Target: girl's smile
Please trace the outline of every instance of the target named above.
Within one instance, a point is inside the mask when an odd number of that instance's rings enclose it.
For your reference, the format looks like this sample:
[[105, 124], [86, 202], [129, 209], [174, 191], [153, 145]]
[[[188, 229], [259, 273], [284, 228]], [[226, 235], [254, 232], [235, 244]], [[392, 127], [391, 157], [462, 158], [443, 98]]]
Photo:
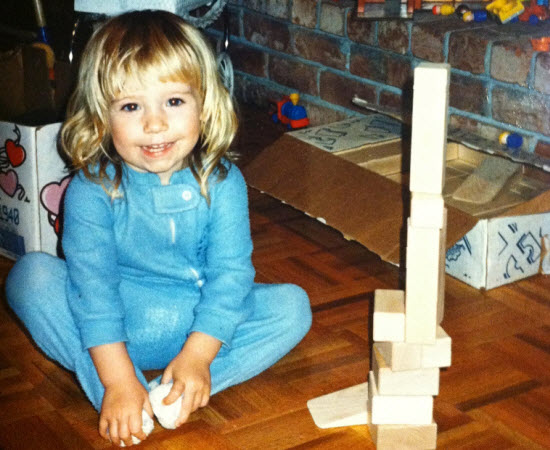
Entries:
[[109, 121], [113, 143], [118, 154], [135, 171], [156, 173], [163, 184], [169, 184], [171, 175], [186, 166], [187, 158], [197, 144], [200, 134], [200, 122], [201, 108], [198, 94], [192, 86], [182, 82], [164, 82], [156, 81], [145, 86], [131, 87], [125, 90], [112, 104], [109, 111]]

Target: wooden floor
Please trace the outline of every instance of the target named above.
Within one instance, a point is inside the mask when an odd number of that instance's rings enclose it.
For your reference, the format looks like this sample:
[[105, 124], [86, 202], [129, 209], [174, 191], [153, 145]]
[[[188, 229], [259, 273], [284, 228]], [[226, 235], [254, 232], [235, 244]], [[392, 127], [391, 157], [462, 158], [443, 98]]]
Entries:
[[[252, 190], [250, 194], [252, 227], [255, 246], [254, 258], [258, 282], [294, 282], [305, 288], [310, 295], [314, 316], [312, 329], [298, 347], [268, 371], [250, 381], [215, 395], [208, 406], [193, 415], [188, 423], [174, 431], [164, 430], [157, 423], [153, 433], [139, 448], [164, 449], [374, 449], [366, 426], [321, 430], [314, 425], [305, 403], [309, 399], [366, 381], [369, 365], [373, 293], [376, 288], [398, 288], [400, 279], [398, 269], [381, 261], [357, 243], [347, 241], [337, 232], [279, 202]], [[550, 277], [539, 276], [487, 292], [478, 291], [448, 276], [446, 280], [446, 314], [442, 325], [453, 340], [453, 366], [441, 372], [441, 391], [435, 401], [434, 414], [439, 427], [438, 447], [444, 449], [550, 449]], [[0, 449], [99, 449], [111, 447], [97, 433], [97, 415], [70, 374], [44, 357], [35, 347], [7, 307], [2, 293], [0, 300]], [[4, 279], [12, 263], [0, 258], [0, 279]]]
[[[375, 288], [397, 288], [399, 281], [398, 269], [383, 262], [356, 243], [346, 241], [341, 235], [297, 211], [255, 191], [251, 191], [251, 217], [255, 248], [254, 258], [260, 282], [294, 282], [304, 287], [310, 295], [314, 318], [311, 331], [297, 348], [267, 372], [250, 381], [214, 396], [209, 406], [193, 415], [190, 422], [175, 431], [164, 430], [157, 424], [153, 433], [141, 448], [166, 449], [286, 449], [290, 448], [349, 449], [373, 448], [365, 426], [326, 430], [316, 429], [305, 404], [309, 399], [365, 381], [369, 366], [370, 331], [368, 326]], [[550, 448], [550, 278], [539, 276], [515, 284], [486, 292], [477, 291], [447, 276], [446, 313], [443, 326], [453, 339], [453, 365], [441, 373], [441, 391], [435, 402], [435, 419], [439, 426], [438, 447], [448, 449], [467, 449]], [[34, 346], [6, 306], [3, 297], [0, 306], [0, 449], [96, 449], [110, 447], [97, 433], [97, 415], [70, 374], [45, 358]], [[0, 271], [5, 275], [12, 263], [0, 259]]]

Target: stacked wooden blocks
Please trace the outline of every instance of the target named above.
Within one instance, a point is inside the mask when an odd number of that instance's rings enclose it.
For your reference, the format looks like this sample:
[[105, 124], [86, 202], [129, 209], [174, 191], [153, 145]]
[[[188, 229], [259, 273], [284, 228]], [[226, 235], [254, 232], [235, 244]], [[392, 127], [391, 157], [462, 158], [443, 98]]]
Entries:
[[446, 64], [422, 63], [415, 69], [411, 147], [410, 188], [411, 192], [411, 211], [407, 226], [406, 271], [406, 290], [375, 290], [372, 360], [367, 382], [310, 400], [308, 407], [316, 424], [322, 428], [368, 424], [373, 439], [378, 449], [431, 449], [436, 447], [437, 425], [433, 420], [434, 397], [439, 393], [440, 368], [451, 366], [451, 340], [441, 326], [444, 310], [445, 248], [447, 215], [442, 195], [445, 176], [447, 113], [450, 67]]
[[440, 367], [449, 367], [451, 356], [451, 340], [440, 325], [443, 318], [444, 306], [446, 211], [442, 195], [445, 170], [447, 99], [450, 69], [446, 64], [421, 64], [415, 69], [410, 174], [411, 208], [407, 226], [406, 273], [405, 291], [395, 290], [376, 290], [375, 297], [372, 360], [368, 384], [368, 407], [370, 415], [370, 431], [377, 448], [403, 448], [430, 449], [436, 447], [437, 425], [433, 420], [433, 401], [439, 390]]

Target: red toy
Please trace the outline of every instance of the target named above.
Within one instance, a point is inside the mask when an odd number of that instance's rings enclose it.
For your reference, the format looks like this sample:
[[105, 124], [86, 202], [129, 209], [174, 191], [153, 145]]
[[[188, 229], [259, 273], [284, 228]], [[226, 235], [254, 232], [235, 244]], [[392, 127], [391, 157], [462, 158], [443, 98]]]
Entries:
[[288, 129], [297, 129], [306, 127], [310, 124], [305, 108], [302, 106], [298, 105], [299, 95], [300, 94], [294, 93], [289, 96], [282, 97], [282, 100], [274, 102], [278, 110], [272, 114], [272, 120], [276, 123], [280, 122], [287, 125]]

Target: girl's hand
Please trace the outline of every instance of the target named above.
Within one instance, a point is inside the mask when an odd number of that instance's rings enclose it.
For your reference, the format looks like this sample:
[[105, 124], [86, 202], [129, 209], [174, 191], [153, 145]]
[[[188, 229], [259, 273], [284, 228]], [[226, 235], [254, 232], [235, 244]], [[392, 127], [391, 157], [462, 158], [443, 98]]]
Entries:
[[166, 383], [173, 381], [172, 389], [162, 402], [166, 404], [171, 404], [183, 394], [183, 401], [179, 417], [175, 424], [177, 428], [188, 420], [190, 414], [199, 408], [207, 405], [210, 397], [211, 386], [210, 365], [221, 347], [221, 342], [211, 336], [198, 332], [194, 332], [189, 337], [181, 352], [172, 360], [165, 370], [161, 382]]
[[124, 341], [90, 347], [89, 352], [105, 390], [100, 415], [99, 432], [102, 437], [111, 441], [116, 445], [121, 446], [122, 441], [126, 446], [133, 445], [132, 435], [141, 440], [147, 438], [142, 429], [142, 412], [143, 408], [153, 418], [153, 413], [147, 390], [137, 379], [134, 366], [127, 352]]
[[106, 386], [100, 415], [99, 426], [99, 432], [101, 436], [119, 446], [123, 443], [127, 446], [133, 445], [132, 435], [142, 441], [147, 437], [142, 428], [142, 410], [144, 409], [153, 418], [153, 413], [152, 408], [149, 402], [148, 392], [138, 380], [134, 376], [134, 380], [125, 380], [125, 382]]

